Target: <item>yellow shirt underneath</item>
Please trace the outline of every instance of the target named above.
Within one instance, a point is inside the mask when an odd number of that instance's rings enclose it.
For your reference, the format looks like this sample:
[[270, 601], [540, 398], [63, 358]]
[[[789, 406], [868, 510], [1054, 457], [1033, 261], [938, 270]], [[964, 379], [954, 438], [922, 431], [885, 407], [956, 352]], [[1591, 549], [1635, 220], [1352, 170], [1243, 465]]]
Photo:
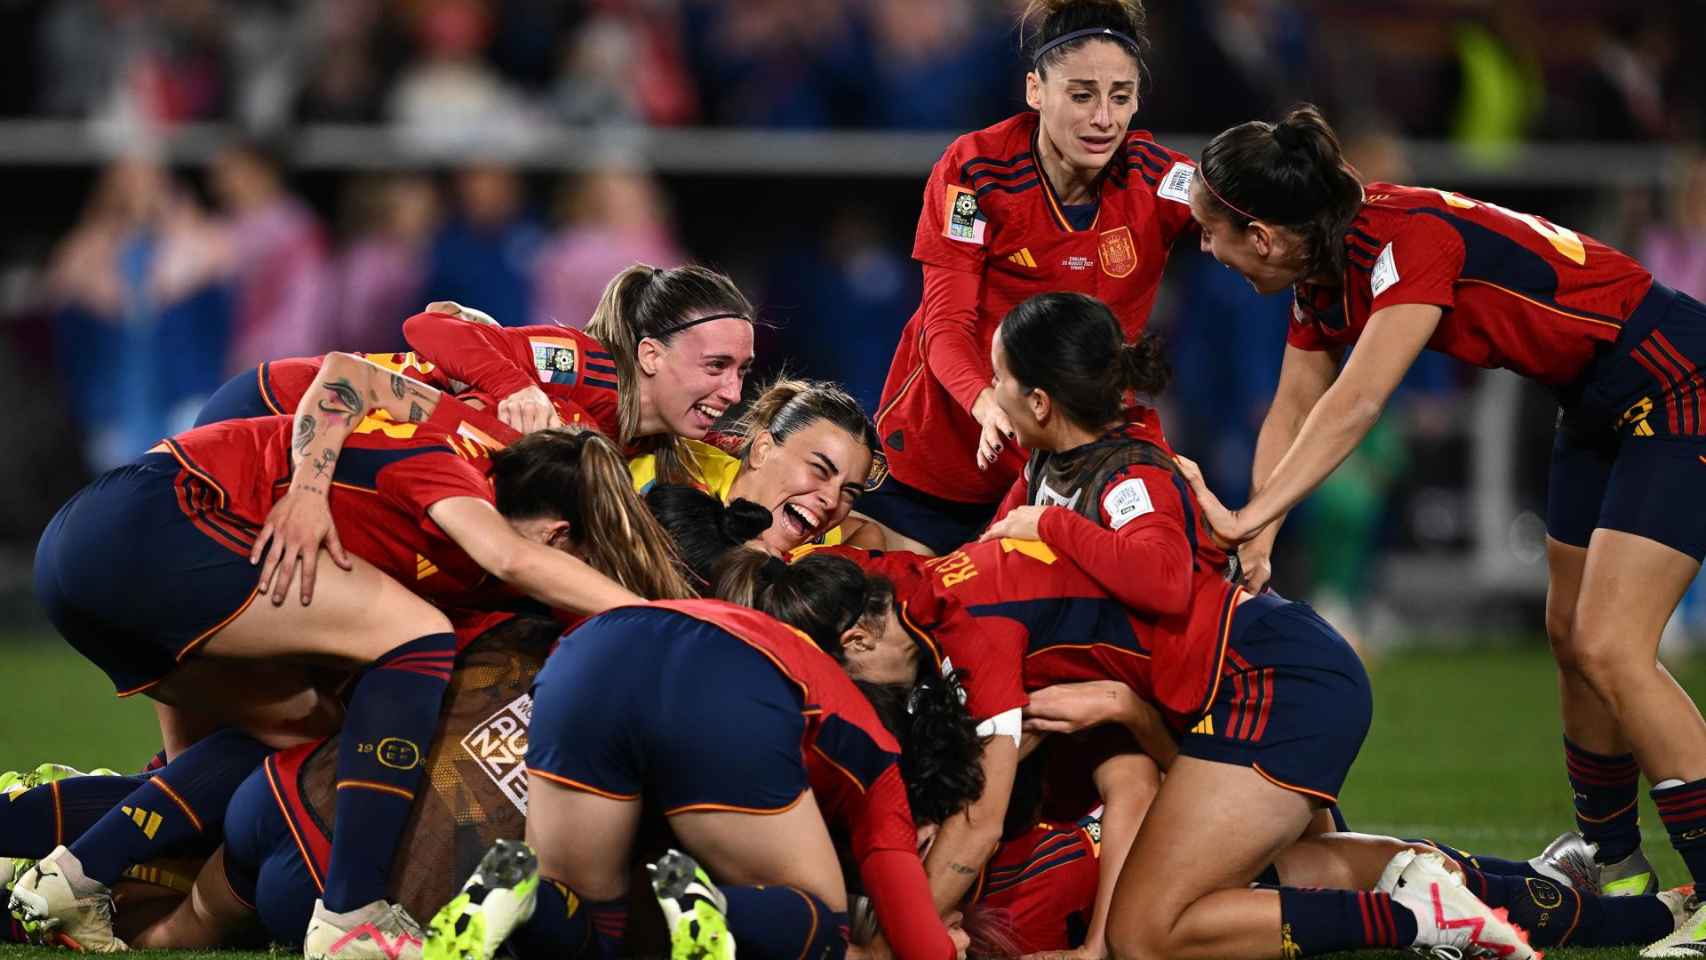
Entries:
[[[715, 496], [725, 504], [731, 499], [732, 489], [741, 468], [740, 459], [710, 444], [685, 438], [681, 441], [691, 485]], [[643, 496], [657, 481], [656, 455], [648, 453], [628, 460], [628, 465], [635, 491]], [[837, 524], [814, 542], [823, 545], [835, 545], [842, 542], [842, 528]]]

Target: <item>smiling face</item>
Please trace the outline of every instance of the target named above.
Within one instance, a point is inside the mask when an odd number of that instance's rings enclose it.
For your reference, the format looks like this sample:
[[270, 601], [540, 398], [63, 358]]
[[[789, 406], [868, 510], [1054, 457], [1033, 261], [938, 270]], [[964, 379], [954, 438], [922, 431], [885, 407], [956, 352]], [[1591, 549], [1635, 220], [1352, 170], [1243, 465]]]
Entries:
[[1139, 63], [1128, 48], [1116, 41], [1095, 39], [1073, 48], [1046, 69], [1046, 79], [1035, 70], [1027, 74], [1027, 103], [1040, 113], [1042, 135], [1068, 165], [1081, 171], [1101, 171], [1120, 149], [1137, 106]]
[[773, 510], [773, 524], [759, 537], [770, 550], [781, 555], [813, 540], [844, 520], [867, 481], [872, 463], [871, 453], [862, 440], [826, 419], [820, 418], [790, 433], [781, 444], [765, 431], [755, 439], [730, 495], [752, 500]]
[[743, 383], [750, 369], [754, 353], [753, 325], [742, 318], [723, 318], [689, 327], [674, 336], [667, 345], [649, 337], [641, 341], [638, 348], [638, 365], [642, 376], [643, 406], [654, 411], [665, 432], [691, 439], [702, 439], [728, 408], [739, 402]]
[[1259, 294], [1270, 294], [1284, 290], [1299, 279], [1304, 272], [1298, 252], [1302, 242], [1292, 231], [1257, 221], [1240, 228], [1225, 216], [1220, 207], [1212, 202], [1200, 175], [1194, 179], [1190, 192], [1191, 214], [1200, 227], [1200, 248], [1220, 263], [1242, 275]]

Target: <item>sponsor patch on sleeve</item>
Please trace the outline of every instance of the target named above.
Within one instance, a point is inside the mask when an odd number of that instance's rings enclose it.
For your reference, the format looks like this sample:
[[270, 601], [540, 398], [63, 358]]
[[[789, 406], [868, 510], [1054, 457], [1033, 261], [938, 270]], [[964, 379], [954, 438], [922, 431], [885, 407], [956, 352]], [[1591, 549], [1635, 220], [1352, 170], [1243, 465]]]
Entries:
[[1195, 173], [1195, 167], [1182, 161], [1177, 161], [1162, 180], [1157, 190], [1158, 196], [1184, 204], [1189, 205], [1189, 194]]
[[1393, 245], [1390, 241], [1379, 255], [1371, 271], [1370, 277], [1372, 296], [1376, 298], [1401, 279], [1395, 264]]
[[947, 205], [944, 234], [950, 239], [974, 245], [984, 245], [987, 221], [980, 210], [976, 193], [966, 188], [954, 185], [947, 185]]
[[1104, 495], [1102, 506], [1111, 528], [1116, 531], [1131, 521], [1152, 512], [1155, 508], [1143, 479], [1133, 477], [1118, 483]]

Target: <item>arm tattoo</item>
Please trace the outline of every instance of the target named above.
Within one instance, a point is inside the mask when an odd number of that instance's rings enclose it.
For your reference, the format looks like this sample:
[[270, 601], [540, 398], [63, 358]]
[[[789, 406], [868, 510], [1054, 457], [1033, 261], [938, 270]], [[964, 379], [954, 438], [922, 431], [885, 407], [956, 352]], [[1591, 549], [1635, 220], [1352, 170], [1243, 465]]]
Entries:
[[294, 446], [298, 457], [306, 456], [314, 438], [317, 424], [315, 419], [312, 415], [304, 414], [298, 420]]
[[345, 379], [341, 378], [324, 385], [330, 396], [320, 400], [318, 406], [319, 410], [330, 415], [343, 417], [348, 421], [353, 421], [363, 413], [363, 406], [359, 392]]
[[324, 478], [334, 467], [337, 458], [335, 453], [329, 447], [321, 450], [319, 457], [312, 463], [316, 478]]
[[390, 378], [390, 386], [392, 393], [396, 398], [400, 399], [404, 397], [406, 392], [406, 378], [399, 374], [393, 373]]
[[950, 862], [948, 865], [949, 869], [960, 874], [970, 876], [976, 876], [980, 870], [955, 862]]
[[419, 403], [411, 401], [409, 414], [408, 418], [410, 422], [420, 423], [426, 419], [427, 414]]

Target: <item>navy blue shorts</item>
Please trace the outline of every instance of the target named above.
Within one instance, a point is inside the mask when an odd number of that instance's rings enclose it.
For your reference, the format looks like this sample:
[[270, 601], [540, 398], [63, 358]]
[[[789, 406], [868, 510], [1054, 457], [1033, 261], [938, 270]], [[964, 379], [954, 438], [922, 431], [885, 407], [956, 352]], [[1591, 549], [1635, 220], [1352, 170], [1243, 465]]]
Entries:
[[1706, 483], [1706, 383], [1695, 361], [1706, 362], [1706, 305], [1656, 284], [1625, 324], [1613, 348], [1594, 362], [1581, 384], [1564, 390], [1550, 468], [1547, 513], [1547, 534], [1562, 543], [1586, 548], [1595, 528], [1618, 530], [1653, 540], [1699, 560], [1706, 556], [1706, 513], [1695, 506]]
[[1372, 716], [1371, 686], [1361, 661], [1342, 636], [1306, 604], [1292, 602], [1270, 592], [1245, 601], [1234, 614], [1225, 667], [1212, 705], [1206, 716], [1180, 739], [1180, 754], [1205, 760], [1250, 767], [1276, 785], [1333, 804], [1369, 730]]
[[294, 411], [281, 409], [264, 386], [268, 375], [267, 364], [263, 363], [257, 368], [238, 373], [216, 390], [203, 405], [194, 423], [197, 427], [226, 420], [290, 414]]
[[139, 692], [162, 679], [182, 660], [247, 607], [256, 594], [259, 573], [246, 559], [256, 528], [220, 510], [218, 492], [182, 467], [170, 453], [149, 453], [134, 463], [111, 470], [74, 495], [46, 526], [38, 545], [34, 568], [35, 596], [51, 622], [73, 647], [108, 674], [120, 696]]
[[283, 815], [263, 767], [253, 771], [231, 798], [225, 816], [225, 875], [232, 892], [253, 909], [275, 942], [293, 946], [300, 944], [321, 891]]
[[897, 479], [891, 472], [885, 476], [875, 489], [858, 497], [854, 510], [879, 522], [900, 534], [923, 543], [939, 555], [945, 555], [976, 539], [989, 524], [998, 503], [965, 503], [942, 499], [909, 486]]
[[652, 608], [625, 608], [598, 616], [565, 637], [535, 679], [526, 763], [529, 772], [568, 787], [616, 799], [648, 798], [670, 814], [697, 810], [773, 813], [791, 807], [809, 787], [800, 748], [805, 729], [801, 691], [766, 656], [718, 627], [674, 611]]

